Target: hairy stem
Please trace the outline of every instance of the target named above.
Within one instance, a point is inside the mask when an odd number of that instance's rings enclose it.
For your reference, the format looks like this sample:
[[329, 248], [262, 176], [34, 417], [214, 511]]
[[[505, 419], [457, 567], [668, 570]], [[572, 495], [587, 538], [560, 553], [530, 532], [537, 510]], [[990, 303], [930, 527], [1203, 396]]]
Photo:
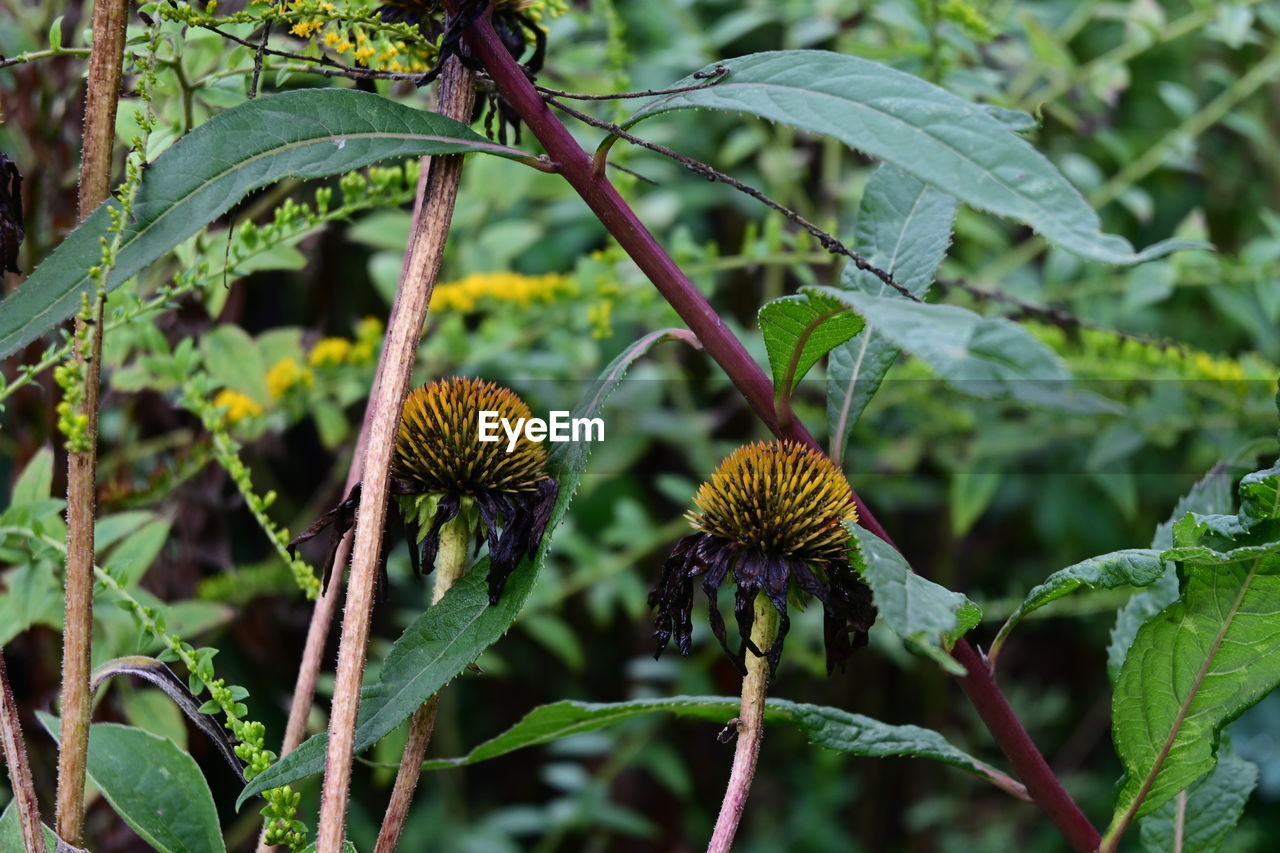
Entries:
[[44, 853], [45, 848], [39, 808], [21, 730], [17, 707], [10, 687], [3, 655], [0, 653], [0, 744], [8, 772], [22, 836], [25, 853]]
[[[461, 154], [430, 158], [425, 191], [408, 248], [398, 296], [390, 317], [384, 346], [385, 374], [370, 402], [371, 423], [364, 465], [363, 487], [357, 514], [352, 563], [343, 622], [322, 795], [317, 853], [339, 853], [342, 849], [362, 673], [388, 497], [389, 472], [396, 433], [433, 287], [436, 280], [455, 203], [462, 164]], [[469, 118], [474, 96], [474, 76], [455, 59], [449, 62], [439, 82], [438, 112], [464, 121]]]
[[[736, 722], [737, 743], [729, 782], [708, 848], [708, 853], [727, 853], [730, 849], [746, 804], [758, 759], [763, 732], [765, 703], [770, 669], [767, 657], [755, 655], [748, 650], [745, 661], [747, 671], [743, 681], [739, 716]], [[765, 653], [772, 647], [777, 632], [778, 613], [764, 593], [758, 593], [754, 603], [754, 621], [751, 638], [756, 647]]]
[[[519, 66], [502, 45], [490, 22], [482, 18], [467, 30], [466, 38], [474, 56], [484, 65], [499, 92], [537, 138], [560, 171], [614, 237], [677, 312], [727, 374], [762, 421], [779, 435], [821, 449], [798, 419], [782, 430], [773, 406], [773, 388], [768, 378], [699, 292], [648, 231], [560, 120], [550, 111]], [[955, 655], [969, 672], [961, 683], [1001, 747], [1010, 758], [1035, 802], [1077, 849], [1096, 849], [1097, 833], [1051, 771], [972, 647], [963, 639], [956, 644]], [[855, 495], [862, 525], [892, 545], [892, 540], [865, 503]], [[457, 12], [457, 0], [444, 0], [451, 14]]]
[[[430, 697], [413, 715], [408, 737], [391, 796], [377, 840], [374, 853], [394, 853], [415, 793], [426, 751], [432, 735], [438, 709], [439, 693]], [[439, 548], [435, 565], [435, 578], [431, 604], [437, 605], [448, 590], [464, 573], [468, 564], [468, 549], [472, 527], [464, 510], [440, 529]]]
[[[89, 686], [92, 628], [95, 492], [100, 369], [105, 296], [100, 293], [95, 300], [93, 326], [87, 329], [85, 319], [77, 319], [77, 340], [87, 335], [90, 341], [88, 355], [77, 346], [75, 358], [85, 385], [82, 414], [88, 414], [87, 445], [83, 451], [68, 453], [67, 544], [62, 670], [62, 734], [59, 751], [56, 814], [57, 834], [72, 846], [82, 846], [86, 765], [91, 699]], [[79, 196], [79, 218], [83, 220], [108, 197], [128, 5], [127, 0], [101, 0], [95, 3], [92, 28], [93, 46], [89, 64]]]

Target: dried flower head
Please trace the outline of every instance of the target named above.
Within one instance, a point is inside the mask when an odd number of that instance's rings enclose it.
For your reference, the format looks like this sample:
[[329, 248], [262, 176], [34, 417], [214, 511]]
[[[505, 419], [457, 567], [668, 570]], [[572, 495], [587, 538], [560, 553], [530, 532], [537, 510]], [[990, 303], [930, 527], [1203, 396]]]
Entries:
[[0, 278], [7, 272], [21, 273], [17, 261], [20, 246], [25, 236], [21, 186], [23, 178], [15, 164], [6, 155], [0, 154]]
[[[664, 566], [662, 578], [648, 599], [658, 610], [655, 633], [659, 655], [673, 635], [681, 655], [690, 652], [694, 582], [698, 579], [708, 597], [711, 628], [727, 653], [742, 667], [746, 649], [766, 657], [775, 669], [789, 625], [787, 602], [789, 592], [808, 592], [824, 606], [828, 671], [844, 663], [855, 644], [861, 645], [875, 615], [869, 591], [848, 565], [849, 534], [843, 525], [858, 519], [851, 489], [840, 470], [823, 454], [793, 442], [762, 442], [743, 447], [728, 456], [698, 491], [689, 520], [699, 532], [679, 540]], [[751, 640], [755, 598], [763, 593], [779, 613], [779, 632], [770, 650], [759, 650]], [[729, 649], [723, 620], [716, 603], [718, 589], [731, 571], [736, 584], [735, 615], [743, 643], [736, 654]]]
[[[536, 554], [558, 494], [557, 482], [546, 475], [547, 454], [543, 446], [522, 435], [509, 453], [506, 442], [479, 441], [479, 414], [487, 410], [513, 422], [532, 415], [527, 405], [513, 392], [486, 380], [467, 378], [442, 379], [411, 391], [405, 402], [393, 454], [390, 494], [397, 497], [411, 537], [410, 553], [416, 570], [433, 570], [442, 527], [472, 505], [478, 513], [479, 533], [488, 544], [490, 555], [489, 586], [490, 602], [497, 603], [507, 580], [524, 556]], [[353, 523], [361, 489], [358, 484], [348, 497], [290, 543], [291, 548], [331, 527], [333, 532], [325, 568], [326, 582], [339, 541]]]

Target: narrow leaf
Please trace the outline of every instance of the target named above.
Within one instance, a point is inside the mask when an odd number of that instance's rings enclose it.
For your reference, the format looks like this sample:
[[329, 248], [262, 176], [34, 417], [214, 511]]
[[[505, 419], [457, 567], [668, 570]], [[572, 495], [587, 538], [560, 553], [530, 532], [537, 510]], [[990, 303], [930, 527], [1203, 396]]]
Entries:
[[[1185, 808], [1180, 825], [1176, 798], [1150, 814], [1140, 824], [1143, 853], [1164, 853], [1175, 850], [1185, 853], [1216, 853], [1226, 836], [1238, 823], [1248, 799], [1258, 782], [1259, 772], [1257, 765], [1236, 755], [1229, 739], [1224, 739], [1220, 747], [1217, 768], [1187, 790]], [[1179, 848], [1175, 839], [1182, 840]]]
[[[1097, 213], [1047, 158], [985, 110], [919, 78], [861, 58], [820, 51], [800, 50], [758, 53], [717, 63], [702, 71], [704, 76], [717, 66], [726, 66], [730, 73], [714, 85], [653, 99], [630, 118], [626, 127], [656, 114], [678, 109], [707, 108], [743, 112], [836, 138], [849, 146], [893, 164], [974, 207], [1027, 224], [1052, 243], [1083, 256], [1113, 264], [1132, 264], [1157, 257], [1179, 248], [1204, 247], [1202, 243], [1169, 240], [1137, 253], [1122, 236], [1103, 234]], [[673, 84], [673, 88], [698, 86], [702, 80], [694, 76]]]
[[43, 447], [32, 456], [13, 486], [10, 507], [16, 507], [32, 504], [49, 498], [52, 490], [53, 470], [53, 450], [48, 447]]
[[[487, 560], [471, 570], [447, 592], [444, 598], [417, 618], [394, 644], [384, 664], [378, 681], [363, 690], [355, 741], [357, 754], [377, 742], [474, 661], [482, 652], [507, 632], [527, 599], [546, 554], [553, 533], [571, 503], [585, 470], [590, 443], [571, 442], [558, 445], [547, 466], [561, 488], [536, 559], [526, 561], [513, 573], [497, 605], [489, 605], [486, 581]], [[588, 390], [574, 413], [574, 417], [595, 417], [630, 365], [663, 340], [679, 340], [696, 345], [696, 340], [687, 331], [668, 329], [646, 334], [615, 359]], [[237, 799], [237, 809], [252, 795], [323, 771], [328, 736], [320, 734], [310, 738], [250, 782]]]
[[981, 610], [960, 593], [953, 592], [914, 573], [899, 552], [874, 534], [855, 524], [846, 525], [853, 535], [859, 552], [855, 562], [873, 592], [874, 601], [880, 616], [905, 643], [909, 649], [933, 660], [948, 673], [964, 675], [964, 668], [950, 656], [949, 650], [956, 640], [981, 622]]
[[833, 348], [853, 338], [864, 326], [863, 320], [841, 303], [826, 297], [802, 294], [781, 297], [764, 304], [758, 314], [758, 320], [773, 374], [775, 388], [793, 390], [818, 360]]
[[[312, 178], [344, 173], [388, 158], [480, 151], [517, 159], [528, 157], [523, 152], [489, 142], [460, 123], [437, 114], [413, 109], [374, 94], [342, 89], [307, 89], [256, 98], [219, 113], [173, 145], [148, 166], [107, 287], [113, 290], [229, 209], [249, 192], [289, 176]], [[80, 296], [93, 286], [87, 270], [100, 263], [101, 242], [111, 221], [106, 207], [120, 205], [109, 199], [64, 240], [4, 302], [0, 315], [0, 357], [7, 356], [79, 310]]]
[[[209, 787], [194, 759], [170, 741], [139, 729], [112, 723], [91, 725], [87, 762], [88, 775], [116, 812], [142, 840], [161, 853], [225, 853], [217, 813]], [[40, 721], [56, 740], [59, 736], [59, 719], [43, 712], [36, 712]]]
[[[765, 720], [770, 725], [792, 725], [804, 733], [813, 744], [848, 754], [871, 757], [907, 756], [933, 759], [972, 772], [1025, 799], [1025, 790], [991, 767], [961, 751], [935, 731], [914, 726], [896, 726], [834, 708], [770, 698], [766, 705]], [[734, 697], [676, 697], [666, 699], [645, 699], [614, 703], [589, 703], [567, 700], [535, 708], [511, 728], [483, 743], [461, 758], [426, 761], [423, 769], [438, 769], [473, 764], [502, 756], [516, 750], [591, 731], [656, 712], [722, 723], [737, 715], [740, 701]]]

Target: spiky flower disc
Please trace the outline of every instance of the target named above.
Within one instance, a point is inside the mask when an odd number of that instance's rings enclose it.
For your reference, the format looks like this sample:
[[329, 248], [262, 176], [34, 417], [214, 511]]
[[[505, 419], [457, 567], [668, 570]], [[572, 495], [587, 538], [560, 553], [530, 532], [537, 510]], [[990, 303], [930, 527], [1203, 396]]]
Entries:
[[[840, 470], [823, 454], [792, 442], [769, 442], [744, 446], [727, 457], [695, 496], [696, 511], [687, 516], [699, 533], [680, 539], [664, 565], [662, 578], [648, 599], [658, 610], [655, 632], [659, 655], [673, 636], [680, 652], [687, 655], [691, 646], [694, 584], [697, 580], [710, 600], [709, 617], [715, 636], [741, 669], [747, 649], [767, 659], [776, 668], [788, 628], [787, 601], [791, 593], [809, 593], [823, 603], [828, 670], [842, 665], [855, 646], [863, 644], [875, 614], [870, 591], [849, 566], [849, 535], [843, 524], [858, 519], [852, 491]], [[751, 639], [755, 599], [762, 594], [779, 613], [779, 629], [770, 649], [757, 649]], [[719, 588], [731, 573], [736, 585], [734, 610], [742, 643], [736, 655], [728, 646], [724, 621], [715, 602]]]
[[479, 441], [479, 412], [491, 411], [513, 424], [532, 417], [529, 407], [512, 391], [487, 380], [462, 377], [439, 380], [411, 391], [405, 402], [393, 458], [393, 474], [406, 493], [437, 493], [473, 496], [483, 491], [531, 492], [545, 475], [547, 455], [543, 445], [530, 441], [522, 432], [512, 452], [507, 451], [508, 441], [499, 429], [500, 441], [484, 442]]
[[768, 553], [822, 561], [842, 559], [848, 548], [848, 535], [840, 523], [858, 520], [852, 491], [841, 471], [824, 454], [794, 442], [762, 442], [741, 447], [722, 461], [710, 480], [700, 487], [693, 501], [701, 512], [688, 514], [695, 529]]

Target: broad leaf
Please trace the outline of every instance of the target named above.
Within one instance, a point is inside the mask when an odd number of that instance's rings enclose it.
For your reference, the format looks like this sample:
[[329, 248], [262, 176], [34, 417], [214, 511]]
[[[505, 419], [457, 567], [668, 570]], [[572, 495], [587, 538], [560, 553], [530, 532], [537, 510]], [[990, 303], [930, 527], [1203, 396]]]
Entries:
[[981, 621], [981, 610], [960, 593], [953, 592], [914, 573], [898, 551], [871, 532], [856, 524], [848, 524], [858, 547], [855, 564], [871, 589], [879, 615], [906, 644], [908, 648], [933, 660], [946, 671], [958, 675], [964, 675], [964, 668], [948, 653], [955, 641]]
[[[956, 205], [954, 198], [887, 164], [875, 170], [865, 189], [859, 207], [854, 242], [855, 249], [872, 264], [892, 275], [897, 283], [916, 296], [925, 296], [950, 243]], [[872, 326], [860, 336], [833, 349], [828, 360], [827, 418], [835, 449], [834, 458], [843, 458], [843, 447], [849, 433], [897, 357], [899, 349]], [[879, 279], [850, 263], [845, 266], [840, 285], [842, 289], [856, 289], [873, 295], [904, 298]]]
[[1002, 317], [985, 317], [960, 306], [909, 302], [904, 299], [822, 286], [805, 288], [804, 292], [820, 293], [837, 299], [857, 311], [871, 328], [891, 344], [921, 359], [951, 386], [964, 394], [981, 397], [1008, 398], [1031, 404], [1082, 412], [1115, 411], [1115, 405], [1095, 396], [1075, 393], [1070, 386], [1070, 373], [1055, 353], [1019, 325]]
[[857, 335], [864, 325], [863, 320], [846, 306], [830, 298], [803, 294], [780, 297], [765, 304], [758, 313], [758, 321], [771, 366], [775, 389], [791, 391], [823, 355]]
[[[1212, 516], [1235, 519], [1236, 537], [1220, 532], [1208, 546], [1222, 558], [1181, 563], [1186, 579], [1180, 598], [1139, 630], [1120, 671], [1113, 700], [1113, 735], [1126, 772], [1110, 832], [1121, 831], [1131, 815], [1147, 815], [1214, 768], [1220, 729], [1280, 684], [1280, 633], [1274, 629], [1280, 614], [1280, 575], [1265, 573], [1274, 568], [1275, 554], [1240, 547], [1240, 539], [1255, 545], [1258, 530], [1272, 530], [1280, 511], [1280, 467], [1248, 475], [1241, 483], [1241, 511], [1235, 516]], [[1173, 547], [1162, 556], [1205, 545], [1201, 524], [1175, 524]], [[1228, 554], [1241, 555], [1228, 563]]]
[[[928, 758], [965, 769], [1007, 788], [1009, 779], [956, 747], [937, 732], [915, 726], [896, 726], [838, 709], [780, 699], [768, 699], [765, 714], [766, 724], [795, 726], [814, 744], [833, 750], [868, 757], [905, 756]], [[508, 730], [478, 746], [464, 757], [426, 761], [423, 769], [438, 769], [473, 764], [502, 756], [516, 750], [591, 731], [658, 711], [722, 723], [738, 715], [740, 700], [735, 697], [681, 697], [646, 699], [615, 703], [589, 703], [567, 700], [537, 707]]]
[[[482, 652], [507, 632], [527, 599], [546, 554], [554, 530], [564, 516], [584, 473], [590, 446], [589, 442], [559, 444], [549, 460], [548, 471], [559, 483], [559, 495], [536, 559], [524, 561], [511, 577], [497, 605], [488, 604], [487, 559], [467, 573], [446, 594], [442, 600], [419, 616], [394, 644], [380, 672], [379, 680], [363, 689], [355, 742], [357, 754], [377, 742], [473, 662]], [[321, 733], [308, 739], [250, 782], [237, 800], [237, 809], [252, 795], [323, 771], [328, 737]], [[690, 342], [694, 339], [684, 330], [662, 330], [647, 334], [616, 358], [588, 390], [574, 413], [575, 417], [595, 417], [630, 365], [658, 343], [671, 338]]]
[[1012, 629], [1028, 614], [1084, 586], [1094, 589], [1114, 589], [1127, 586], [1147, 587], [1164, 577], [1166, 568], [1159, 551], [1148, 549], [1130, 549], [1110, 553], [1088, 559], [1053, 573], [1044, 582], [1033, 588], [1001, 628], [993, 642], [989, 657], [995, 657]]
[[730, 69], [719, 83], [653, 99], [632, 116], [626, 127], [650, 116], [677, 109], [706, 108], [743, 112], [836, 138], [849, 146], [893, 164], [974, 207], [1027, 224], [1052, 243], [1083, 256], [1113, 264], [1132, 264], [1157, 257], [1179, 248], [1204, 247], [1202, 243], [1168, 240], [1137, 253], [1124, 237], [1102, 233], [1099, 216], [1051, 162], [989, 112], [919, 78], [861, 58], [820, 51], [800, 50], [760, 53], [724, 61], [672, 85], [676, 88], [701, 85], [717, 65]]
[[[209, 787], [194, 759], [170, 741], [139, 729], [112, 723], [91, 725], [87, 763], [88, 775], [120, 817], [154, 850], [164, 853], [225, 853], [217, 813]], [[39, 720], [56, 739], [59, 732], [59, 719], [38, 711]]]
[[1229, 739], [1224, 739], [1219, 750], [1218, 764], [1214, 771], [1187, 789], [1185, 807], [1179, 828], [1178, 799], [1170, 801], [1143, 819], [1140, 825], [1143, 853], [1165, 853], [1176, 850], [1186, 853], [1216, 853], [1225, 837], [1238, 823], [1248, 799], [1258, 782], [1259, 772], [1257, 765], [1236, 755]]
[[[232, 207], [249, 192], [287, 177], [313, 178], [339, 174], [389, 158], [480, 151], [518, 159], [526, 157], [522, 152], [489, 142], [462, 124], [440, 115], [413, 109], [374, 94], [342, 89], [309, 89], [259, 97], [222, 112], [175, 143], [148, 166], [107, 289], [114, 289]], [[7, 356], [79, 310], [81, 295], [93, 287], [87, 271], [100, 262], [102, 240], [110, 223], [108, 206], [119, 206], [115, 199], [105, 202], [57, 247], [4, 303], [0, 312], [0, 357]]]
[[53, 450], [48, 447], [43, 447], [33, 455], [14, 484], [9, 507], [16, 507], [35, 503], [50, 497], [53, 478]]

